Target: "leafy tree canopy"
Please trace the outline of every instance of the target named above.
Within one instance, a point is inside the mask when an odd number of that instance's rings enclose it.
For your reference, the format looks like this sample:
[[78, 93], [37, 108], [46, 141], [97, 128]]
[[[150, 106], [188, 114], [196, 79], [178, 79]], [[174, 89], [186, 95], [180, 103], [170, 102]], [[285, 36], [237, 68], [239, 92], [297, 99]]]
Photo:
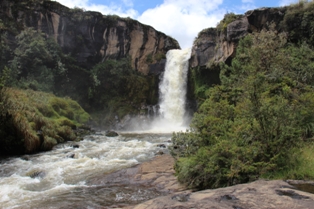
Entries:
[[208, 91], [208, 97], [194, 116], [192, 124], [192, 131], [188, 133], [176, 133], [173, 137], [172, 153], [178, 160], [175, 167], [179, 180], [194, 188], [213, 188], [251, 181], [263, 175], [267, 175], [293, 167], [298, 166], [297, 162], [291, 157], [293, 153], [297, 152], [299, 147], [313, 136], [314, 126], [314, 93], [313, 89], [314, 55], [313, 49], [306, 43], [295, 45], [287, 43], [287, 37], [285, 33], [278, 33], [272, 26], [270, 31], [265, 30], [247, 36], [240, 41], [237, 50], [236, 56], [233, 60], [231, 66], [222, 64], [221, 83]]

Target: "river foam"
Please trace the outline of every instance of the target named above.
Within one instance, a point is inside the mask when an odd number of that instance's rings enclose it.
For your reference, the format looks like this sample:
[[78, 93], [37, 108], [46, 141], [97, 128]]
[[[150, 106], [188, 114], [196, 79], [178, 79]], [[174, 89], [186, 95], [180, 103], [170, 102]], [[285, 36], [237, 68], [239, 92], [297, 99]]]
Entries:
[[[157, 152], [163, 148], [156, 146], [161, 143], [167, 144], [171, 137], [166, 135], [144, 134], [122, 134], [117, 137], [106, 137], [103, 132], [96, 135], [87, 136], [83, 141], [74, 143], [79, 148], [74, 148], [73, 142], [64, 143], [56, 146], [52, 151], [26, 156], [9, 158], [0, 162], [1, 169], [0, 174], [0, 202], [1, 208], [57, 208], [61, 205], [65, 205], [70, 204], [71, 200], [75, 200], [92, 208], [96, 208], [101, 205], [113, 204], [118, 197], [118, 202], [129, 201], [133, 198], [136, 203], [136, 195], [140, 195], [138, 202], [144, 198], [144, 190], [141, 194], [136, 191], [132, 193], [124, 193], [131, 190], [127, 188], [108, 188], [104, 185], [87, 185], [86, 182], [90, 179], [96, 176], [102, 176], [108, 173], [132, 166], [148, 160], [154, 157]], [[91, 199], [95, 200], [91, 203], [87, 203]], [[130, 200], [120, 199], [124, 197]]]

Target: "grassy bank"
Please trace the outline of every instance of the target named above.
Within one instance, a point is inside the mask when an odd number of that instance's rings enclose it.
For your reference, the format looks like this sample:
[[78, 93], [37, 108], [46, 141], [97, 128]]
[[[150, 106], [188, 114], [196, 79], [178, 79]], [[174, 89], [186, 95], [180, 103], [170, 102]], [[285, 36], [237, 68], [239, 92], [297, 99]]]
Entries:
[[314, 178], [314, 142], [304, 144], [301, 148], [295, 150], [294, 152], [290, 153], [291, 157], [291, 160], [295, 163], [289, 164], [287, 165], [285, 169], [280, 169], [273, 172], [270, 171], [261, 176], [261, 178], [270, 179], [284, 179], [284, 180], [288, 179], [309, 180], [313, 180]]
[[49, 150], [58, 143], [71, 140], [76, 140], [77, 138], [75, 131], [78, 127], [85, 123], [89, 120], [89, 114], [84, 111], [78, 103], [69, 98], [61, 98], [57, 97], [52, 94], [30, 90], [23, 90], [11, 88], [2, 88], [0, 96], [0, 106], [1, 110], [0, 121], [0, 148], [1, 154], [14, 154], [33, 153], [39, 151]]

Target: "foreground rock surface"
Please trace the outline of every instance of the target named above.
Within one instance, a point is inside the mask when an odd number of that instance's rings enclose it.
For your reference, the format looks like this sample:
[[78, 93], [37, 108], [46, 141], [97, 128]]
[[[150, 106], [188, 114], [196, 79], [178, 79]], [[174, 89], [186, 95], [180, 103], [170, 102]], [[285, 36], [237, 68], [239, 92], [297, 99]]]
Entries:
[[290, 208], [311, 209], [314, 205], [314, 194], [297, 190], [293, 185], [309, 184], [303, 181], [290, 181], [286, 182], [281, 180], [265, 181], [267, 180], [259, 180], [251, 183], [235, 185], [230, 187], [194, 192], [185, 189], [183, 185], [179, 184], [174, 174], [175, 172], [173, 168], [174, 160], [168, 153], [164, 155], [157, 156], [152, 160], [131, 168], [128, 168], [108, 174], [104, 176], [90, 179], [89, 184], [100, 185], [126, 185], [141, 186], [158, 191], [158, 195], [163, 195], [158, 197], [136, 205], [119, 205], [118, 208], [137, 209], [200, 209], [266, 209], [286, 209]]
[[166, 208], [170, 209], [172, 208], [181, 209], [194, 208], [211, 209], [260, 209], [281, 209], [296, 208], [309, 209], [314, 207], [314, 194], [304, 192], [296, 190], [295, 188], [286, 182], [279, 180], [271, 181], [259, 180], [251, 183], [238, 185], [230, 187], [211, 190], [207, 190], [196, 192], [185, 191], [172, 194], [147, 201], [132, 208], [137, 209], [161, 209]]
[[101, 177], [98, 176], [92, 179], [90, 179], [88, 183], [92, 185], [139, 185], [147, 187], [154, 187], [158, 191], [164, 194], [167, 194], [180, 191], [183, 191], [184, 187], [178, 183], [177, 179], [174, 175], [174, 171], [173, 167], [174, 163], [174, 159], [170, 155], [166, 154], [164, 155], [156, 156], [153, 160], [146, 162], [134, 167], [128, 168], [111, 173]]

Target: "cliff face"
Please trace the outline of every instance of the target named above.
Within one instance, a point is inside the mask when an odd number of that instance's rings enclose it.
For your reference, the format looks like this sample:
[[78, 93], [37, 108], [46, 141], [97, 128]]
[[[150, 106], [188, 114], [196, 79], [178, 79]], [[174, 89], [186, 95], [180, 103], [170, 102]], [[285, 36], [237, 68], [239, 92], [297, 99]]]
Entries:
[[215, 63], [223, 61], [224, 62], [229, 62], [233, 55], [234, 55], [237, 44], [240, 39], [249, 33], [260, 30], [268, 26], [269, 23], [274, 22], [277, 26], [283, 20], [286, 9], [285, 7], [281, 8], [263, 8], [250, 11], [246, 12], [244, 16], [228, 24], [227, 27], [222, 30], [219, 30], [215, 28], [211, 28], [205, 29], [200, 32], [198, 36], [194, 42], [192, 50], [192, 55], [190, 61], [190, 65], [192, 68], [200, 66], [204, 66], [210, 62]]
[[113, 15], [103, 15], [97, 12], [84, 11], [78, 8], [70, 9], [54, 1], [19, 1], [15, 0], [11, 1], [5, 0], [0, 3], [0, 16], [7, 18], [11, 21], [15, 21], [20, 28], [27, 27], [32, 27], [42, 31], [49, 37], [53, 37], [59, 44], [65, 53], [69, 53], [80, 61], [83, 65], [88, 66], [107, 59], [119, 59], [125, 57], [130, 56], [132, 61], [132, 66], [137, 70], [145, 74], [149, 74], [149, 69], [154, 70], [154, 65], [165, 58], [165, 54], [168, 50], [180, 48], [178, 42], [172, 38], [160, 32], [149, 26], [142, 24], [135, 20], [128, 18], [123, 18]]

